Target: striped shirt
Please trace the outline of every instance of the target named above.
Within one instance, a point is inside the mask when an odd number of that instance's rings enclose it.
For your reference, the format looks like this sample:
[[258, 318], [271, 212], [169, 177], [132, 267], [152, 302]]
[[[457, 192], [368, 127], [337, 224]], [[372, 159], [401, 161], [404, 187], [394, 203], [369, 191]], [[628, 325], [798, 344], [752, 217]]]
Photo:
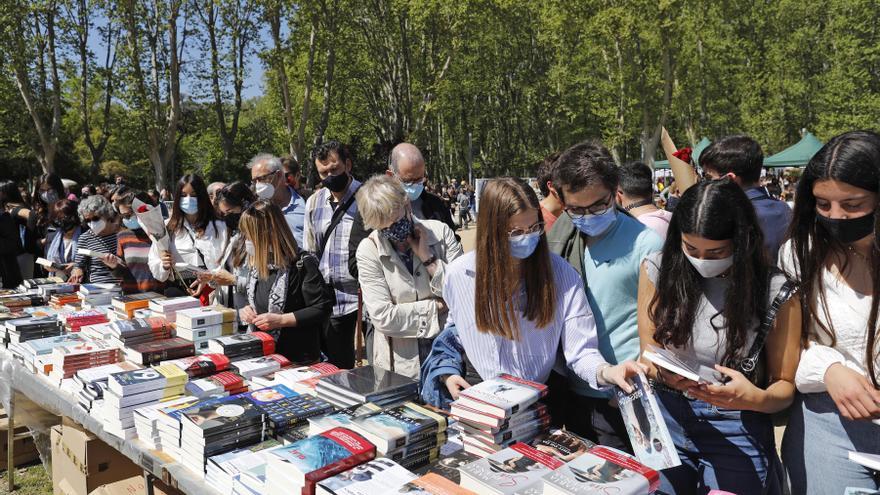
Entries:
[[557, 292], [555, 317], [546, 328], [538, 328], [519, 311], [520, 340], [516, 341], [476, 330], [475, 317], [475, 252], [471, 251], [447, 265], [443, 296], [449, 308], [448, 324], [455, 324], [467, 356], [483, 380], [505, 373], [542, 383], [547, 381], [560, 349], [570, 371], [597, 388], [596, 375], [598, 368], [606, 362], [599, 351], [595, 321], [583, 289], [583, 282], [577, 271], [557, 255], [551, 253], [552, 275]]
[[[358, 299], [358, 281], [350, 275], [348, 267], [349, 251], [348, 247], [352, 224], [357, 211], [357, 203], [353, 202], [333, 231], [320, 261], [320, 269], [325, 279], [335, 290], [336, 298], [332, 316], [343, 316], [357, 311]], [[333, 197], [327, 188], [322, 188], [311, 196], [306, 203], [306, 209], [303, 239], [303, 249], [315, 253], [320, 248], [324, 234], [331, 221], [336, 206], [340, 206], [348, 200], [362, 184], [353, 178], [347, 192], [338, 205], [330, 204]]]
[[[98, 258], [94, 258], [80, 254], [76, 254], [75, 261], [75, 266], [83, 271], [83, 282], [94, 283], [119, 283], [119, 278], [114, 276], [110, 268], [102, 261]], [[78, 250], [83, 248], [102, 253], [116, 254], [117, 250], [117, 235], [115, 232], [111, 234], [102, 236], [96, 236], [91, 230], [87, 230], [80, 235], [77, 245]]]
[[165, 284], [155, 279], [152, 275], [148, 263], [151, 241], [148, 235], [141, 229], [125, 230], [118, 233], [118, 245], [117, 256], [125, 261], [125, 266], [120, 265], [114, 273], [122, 277], [122, 291], [127, 294], [141, 292], [163, 292]]

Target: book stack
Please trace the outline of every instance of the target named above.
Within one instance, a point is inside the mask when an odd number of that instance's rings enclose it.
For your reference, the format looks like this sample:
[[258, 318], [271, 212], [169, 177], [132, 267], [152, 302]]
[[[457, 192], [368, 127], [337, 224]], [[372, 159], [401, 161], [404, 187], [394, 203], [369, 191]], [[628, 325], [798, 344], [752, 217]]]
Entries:
[[266, 441], [210, 457], [207, 462], [205, 481], [223, 495], [232, 495], [236, 493], [247, 493], [252, 490], [245, 488], [236, 489], [236, 484], [240, 483], [239, 479], [242, 473], [261, 466], [264, 474], [267, 461], [265, 452], [270, 449], [281, 445], [277, 440], [266, 440]]
[[78, 293], [83, 309], [92, 309], [101, 306], [108, 306], [112, 303], [112, 298], [118, 296], [122, 295], [122, 290], [120, 285], [109, 283], [95, 283], [91, 284], [84, 284], [80, 285]]
[[597, 446], [549, 473], [545, 473], [542, 478], [543, 495], [582, 495], [600, 493], [612, 493], [624, 495], [638, 495], [652, 493], [659, 487], [660, 479], [658, 472], [643, 465], [624, 452], [606, 446]]
[[255, 332], [246, 334], [239, 334], [212, 339], [209, 341], [207, 352], [212, 353], [219, 353], [227, 355], [232, 361], [268, 355], [275, 353], [275, 342], [271, 335], [264, 332]]
[[480, 494], [494, 494], [501, 495], [525, 493], [542, 493], [543, 477], [564, 465], [560, 460], [524, 443], [518, 442], [505, 449], [486, 457], [472, 462], [460, 467], [460, 486]]
[[331, 478], [318, 482], [315, 493], [319, 495], [356, 495], [386, 493], [409, 493], [427, 495], [477, 495], [472, 492], [462, 488], [452, 481], [432, 473], [420, 477], [402, 466], [389, 459], [377, 458]]
[[122, 320], [135, 318], [135, 311], [142, 309], [147, 309], [149, 304], [150, 300], [163, 297], [155, 292], [145, 292], [142, 293], [118, 296], [111, 299], [111, 305], [115, 317]]
[[115, 363], [121, 361], [121, 353], [119, 348], [109, 343], [102, 341], [84, 341], [75, 345], [54, 348], [52, 352], [52, 369], [49, 377], [59, 382], [63, 379], [70, 378], [78, 371], [98, 366]]
[[95, 309], [90, 309], [86, 310], [76, 311], [60, 316], [68, 332], [79, 332], [83, 326], [105, 323], [109, 321], [105, 313]]
[[298, 393], [316, 395], [315, 387], [320, 380], [326, 376], [341, 371], [337, 367], [330, 363], [325, 362], [312, 365], [278, 370], [272, 377], [273, 383], [283, 384], [287, 386]]
[[174, 405], [163, 404], [163, 407], [158, 409], [158, 415], [157, 424], [162, 450], [173, 458], [179, 461], [181, 458], [180, 444], [181, 440], [181, 422], [180, 418], [183, 411], [204, 401], [213, 399], [217, 397], [203, 398], [199, 398], [191, 396], [187, 396], [188, 400]]
[[178, 336], [192, 340], [197, 352], [207, 350], [210, 339], [234, 334], [234, 322], [236, 315], [236, 310], [219, 306], [211, 306], [186, 309], [178, 312], [176, 316], [176, 328]]
[[130, 345], [125, 348], [125, 355], [126, 359], [142, 365], [149, 365], [156, 364], [162, 361], [182, 358], [195, 355], [192, 341], [177, 337], [172, 338], [157, 340]]
[[160, 415], [160, 410], [175, 407], [190, 407], [195, 404], [193, 396], [183, 396], [138, 408], [133, 412], [133, 416], [135, 431], [138, 439], [148, 445], [151, 450], [163, 450], [162, 438], [159, 426]]
[[282, 447], [271, 449], [266, 454], [268, 461], [266, 466], [265, 495], [288, 495], [292, 493], [314, 494], [316, 483], [341, 473], [375, 458], [375, 447], [357, 433], [343, 428], [334, 428], [319, 435], [307, 438]]
[[264, 429], [263, 414], [250, 399], [240, 394], [201, 402], [184, 410], [181, 415], [181, 463], [195, 473], [204, 476], [207, 458], [259, 442], [264, 441]]
[[37, 294], [41, 296], [45, 299], [48, 299], [52, 296], [58, 294], [73, 294], [77, 292], [78, 288], [78, 284], [64, 283], [59, 283], [57, 284], [51, 284], [41, 285], [37, 287]]
[[460, 467], [480, 459], [480, 457], [473, 454], [468, 453], [463, 450], [459, 450], [450, 454], [445, 454], [435, 461], [413, 471], [417, 474], [422, 476], [430, 474], [447, 479], [456, 485], [460, 484]]
[[352, 421], [355, 417], [370, 413], [381, 411], [382, 408], [372, 403], [368, 403], [347, 407], [325, 415], [308, 419], [309, 425], [308, 436], [314, 436], [334, 428], [341, 427], [351, 429]]
[[49, 302], [50, 307], [57, 309], [72, 307], [78, 308], [82, 305], [78, 294], [74, 293], [69, 294], [57, 294], [50, 297]]
[[331, 374], [320, 379], [315, 388], [317, 396], [326, 400], [340, 408], [348, 407], [367, 402], [372, 402], [383, 407], [401, 404], [416, 398], [418, 387], [418, 382], [402, 375], [376, 367], [371, 365]]
[[350, 427], [376, 446], [377, 454], [399, 462], [408, 469], [420, 467], [437, 459], [440, 446], [446, 441], [446, 418], [412, 402], [408, 402], [402, 405], [360, 415], [352, 418]]
[[19, 344], [26, 341], [56, 336], [60, 335], [62, 331], [62, 324], [56, 317], [27, 317], [26, 318], [14, 319], [6, 321], [4, 326], [5, 332], [4, 340], [6, 343]]
[[489, 455], [499, 451], [517, 441], [527, 442], [546, 430], [549, 424], [549, 419], [545, 408], [541, 405], [532, 406], [547, 393], [547, 387], [542, 384], [525, 380], [507, 374], [503, 374], [461, 391], [459, 398], [451, 404], [450, 414], [458, 421], [456, 426], [460, 431], [465, 450], [481, 456]]
[[174, 365], [186, 372], [190, 379], [202, 378], [222, 372], [229, 369], [230, 363], [229, 358], [221, 354], [201, 354], [203, 355], [193, 356], [162, 362], [163, 365]]
[[535, 448], [558, 459], [563, 462], [567, 462], [587, 452], [597, 445], [593, 442], [569, 431], [561, 429], [553, 429], [535, 438], [531, 444]]
[[109, 323], [85, 326], [81, 330], [84, 334], [96, 339], [109, 341], [122, 347], [170, 338], [173, 332], [162, 317], [151, 317], [126, 320], [120, 320]]
[[156, 316], [160, 316], [165, 318], [168, 323], [176, 323], [176, 316], [177, 312], [187, 309], [200, 307], [200, 303], [199, 299], [192, 297], [186, 296], [184, 297], [173, 297], [175, 298], [162, 297], [150, 300], [148, 304], [148, 309], [153, 312]]
[[29, 371], [36, 373], [47, 375], [51, 372], [52, 366], [52, 352], [54, 348], [59, 347], [73, 346], [83, 342], [85, 339], [78, 334], [66, 334], [57, 336], [27, 341], [20, 344], [10, 344], [9, 348], [12, 353], [20, 357]]
[[124, 439], [130, 439], [135, 435], [133, 413], [135, 409], [166, 400], [174, 399], [183, 394], [188, 375], [175, 366], [158, 366], [133, 371], [111, 374], [108, 383], [108, 389], [104, 395], [103, 413], [104, 429], [110, 433]]
[[0, 304], [13, 312], [20, 310], [25, 307], [40, 306], [45, 303], [45, 299], [37, 295], [21, 294], [15, 293], [17, 294], [9, 294], [0, 296]]
[[274, 437], [281, 437], [289, 431], [306, 424], [309, 418], [324, 415], [332, 412], [336, 409], [328, 402], [310, 395], [301, 395], [283, 385], [277, 385], [242, 394], [256, 405], [259, 410], [263, 412], [267, 433]]
[[29, 279], [23, 280], [20, 286], [19, 285], [19, 290], [23, 292], [30, 290], [37, 289], [43, 285], [49, 285], [66, 283], [64, 279], [60, 277], [49, 277], [45, 278], [39, 278]]
[[278, 354], [269, 354], [269, 355], [235, 361], [231, 365], [231, 370], [236, 372], [248, 380], [258, 376], [264, 376], [268, 374], [273, 373], [292, 364], [285, 356]]
[[248, 388], [243, 377], [230, 371], [225, 371], [206, 378], [198, 379], [187, 383], [186, 388], [187, 394], [197, 397], [205, 397], [213, 395], [233, 395], [246, 392]]
[[89, 413], [101, 400], [102, 404], [104, 394], [108, 387], [109, 376], [114, 373], [120, 373], [140, 369], [139, 365], [125, 361], [121, 362], [89, 368], [78, 371], [74, 374], [73, 381], [77, 389], [78, 404]]

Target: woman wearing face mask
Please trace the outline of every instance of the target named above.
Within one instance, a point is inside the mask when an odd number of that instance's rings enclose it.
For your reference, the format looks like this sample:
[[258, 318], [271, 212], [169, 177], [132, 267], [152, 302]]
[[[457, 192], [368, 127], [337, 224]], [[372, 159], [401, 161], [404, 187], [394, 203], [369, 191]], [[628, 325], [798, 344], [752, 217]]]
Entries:
[[106, 256], [105, 263], [114, 270], [114, 275], [121, 279], [121, 286], [124, 293], [128, 294], [142, 292], [163, 292], [165, 287], [164, 282], [158, 281], [153, 277], [148, 264], [149, 253], [152, 242], [148, 234], [141, 228], [136, 215], [132, 208], [132, 202], [137, 199], [151, 206], [156, 206], [146, 193], [139, 192], [126, 188], [121, 193], [114, 196], [114, 206], [120, 217], [124, 228], [117, 234], [118, 246], [115, 254]]
[[[102, 196], [95, 195], [83, 200], [78, 207], [78, 212], [82, 222], [88, 226], [88, 230], [80, 235], [77, 246], [78, 251], [74, 259], [74, 266], [68, 281], [72, 283], [119, 283], [119, 278], [112, 273], [111, 261], [117, 251], [117, 233], [119, 229], [116, 213], [108, 200]], [[84, 254], [80, 254], [79, 249], [86, 249], [103, 254], [99, 257], [92, 257]]]
[[847, 459], [849, 450], [880, 455], [880, 427], [870, 420], [880, 418], [880, 393], [878, 389], [878, 292], [880, 288], [880, 253], [877, 240], [876, 213], [880, 188], [880, 135], [857, 130], [834, 137], [815, 154], [805, 169], [798, 185], [789, 241], [780, 250], [779, 261], [786, 273], [798, 279], [803, 293], [803, 321], [802, 336], [805, 346], [795, 380], [799, 393], [794, 404], [783, 441], [782, 453], [792, 486], [792, 493], [805, 494], [842, 493], [848, 486], [873, 490], [880, 488], [875, 473]]
[[462, 255], [462, 250], [451, 229], [440, 221], [415, 219], [412, 213], [408, 194], [399, 181], [386, 175], [379, 175], [365, 182], [356, 194], [360, 212], [366, 228], [374, 230], [357, 248], [358, 277], [363, 295], [363, 302], [375, 330], [373, 335], [371, 364], [414, 378], [418, 378], [421, 362], [428, 356], [433, 339], [445, 326], [447, 311], [442, 295], [446, 264]]
[[51, 207], [54, 203], [67, 197], [64, 186], [59, 176], [53, 173], [43, 174], [37, 182], [32, 195], [32, 209], [37, 218], [34, 229], [33, 251], [36, 256], [43, 256], [46, 244], [50, 243], [56, 231], [51, 224]]
[[[560, 354], [564, 356], [568, 369], [596, 389], [607, 389], [614, 385], [631, 390], [627, 379], [643, 368], [629, 360], [616, 365], [609, 364], [599, 352], [594, 318], [583, 289], [582, 279], [565, 260], [549, 252], [543, 229], [538, 199], [534, 191], [520, 179], [504, 178], [490, 181], [481, 194], [476, 251], [465, 254], [447, 266], [443, 296], [449, 308], [447, 326], [455, 325], [467, 357], [482, 379], [488, 379], [504, 372], [532, 381], [546, 382]], [[468, 385], [460, 375], [452, 375], [443, 378], [453, 398]]]
[[20, 193], [15, 183], [11, 181], [0, 181], [0, 280], [3, 288], [15, 288], [23, 281], [17, 257], [23, 250], [19, 226], [8, 207], [10, 201], [20, 200]]
[[199, 281], [222, 287], [214, 293], [217, 301], [227, 307], [240, 309], [247, 305], [247, 280], [250, 270], [246, 262], [245, 244], [239, 229], [240, 218], [244, 209], [257, 200], [254, 194], [243, 182], [237, 181], [219, 190], [216, 195], [217, 210], [227, 229], [227, 241], [219, 262], [220, 266], [216, 270], [199, 274]]
[[638, 317], [642, 351], [652, 346], [664, 348], [685, 359], [702, 364], [719, 384], [696, 383], [657, 366], [647, 365], [661, 410], [683, 465], [661, 471], [661, 492], [671, 494], [692, 494], [715, 488], [736, 493], [781, 494], [779, 463], [776, 454], [771, 414], [787, 409], [795, 394], [794, 380], [800, 347], [800, 324], [799, 299], [792, 298], [794, 287], [779, 270], [770, 269], [762, 245], [762, 234], [753, 208], [741, 188], [729, 179], [701, 182], [683, 193], [670, 224], [663, 251], [649, 256], [644, 263], [640, 279]]
[[80, 223], [77, 211], [77, 203], [69, 200], [62, 200], [53, 204], [50, 210], [51, 223], [55, 230], [55, 234], [50, 241], [46, 251], [46, 259], [62, 267], [61, 269], [51, 268], [45, 268], [56, 276], [68, 276], [73, 268], [79, 239], [83, 230]]
[[279, 207], [266, 200], [260, 200], [243, 211], [239, 225], [245, 243], [250, 274], [248, 279], [247, 296], [249, 304], [240, 310], [241, 320], [255, 330], [269, 332], [276, 338], [276, 351], [296, 364], [307, 364], [319, 361], [321, 356], [320, 340], [321, 330], [329, 317], [333, 305], [332, 290], [325, 283], [315, 257], [308, 253], [299, 251]]
[[[215, 217], [215, 212], [208, 195], [206, 185], [200, 176], [193, 174], [186, 174], [178, 181], [170, 219], [166, 223], [166, 228], [170, 237], [170, 250], [161, 250], [157, 242], [151, 245], [148, 262], [154, 278], [167, 283], [170, 287], [165, 291], [170, 295], [183, 295], [188, 291], [198, 297], [206, 296], [209, 292], [206, 284], [202, 284], [196, 279], [197, 271], [208, 271], [217, 269], [226, 240], [226, 224]], [[175, 265], [181, 263], [194, 267], [199, 270], [177, 270]]]

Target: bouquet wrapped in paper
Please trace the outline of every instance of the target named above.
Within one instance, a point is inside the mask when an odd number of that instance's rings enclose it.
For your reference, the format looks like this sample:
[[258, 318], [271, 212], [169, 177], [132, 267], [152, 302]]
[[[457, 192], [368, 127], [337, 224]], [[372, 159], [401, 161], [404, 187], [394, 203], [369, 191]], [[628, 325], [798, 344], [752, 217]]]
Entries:
[[170, 251], [170, 240], [161, 211], [160, 206], [151, 206], [136, 198], [135, 197], [131, 205], [141, 226], [161, 251]]

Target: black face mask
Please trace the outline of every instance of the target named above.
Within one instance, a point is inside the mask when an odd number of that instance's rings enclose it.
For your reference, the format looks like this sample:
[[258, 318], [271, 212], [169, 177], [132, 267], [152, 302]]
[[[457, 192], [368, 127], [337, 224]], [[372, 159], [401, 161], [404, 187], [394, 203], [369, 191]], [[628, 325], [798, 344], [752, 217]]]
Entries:
[[223, 218], [225, 223], [228, 230], [234, 231], [238, 231], [239, 222], [241, 217], [241, 213], [227, 213]]
[[52, 222], [52, 225], [61, 231], [66, 232], [74, 228], [78, 225], [74, 220], [69, 220], [57, 221], [57, 220]]
[[337, 175], [333, 175], [329, 176], [322, 181], [322, 184], [330, 190], [330, 191], [338, 193], [344, 190], [348, 184], [348, 174], [344, 172], [344, 173]]
[[834, 238], [842, 244], [849, 244], [859, 240], [873, 233], [875, 216], [870, 214], [855, 218], [847, 219], [833, 219], [817, 213], [817, 222], [823, 226], [829, 233]]

